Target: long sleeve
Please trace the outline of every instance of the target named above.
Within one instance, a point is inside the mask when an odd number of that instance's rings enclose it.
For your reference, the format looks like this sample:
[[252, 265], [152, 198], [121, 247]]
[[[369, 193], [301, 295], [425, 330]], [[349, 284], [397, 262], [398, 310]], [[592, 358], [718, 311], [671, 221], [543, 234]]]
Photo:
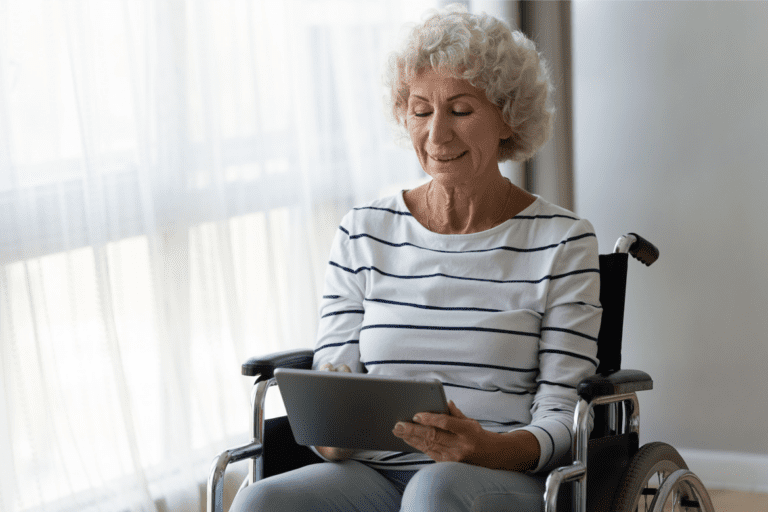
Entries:
[[546, 309], [542, 318], [539, 351], [539, 374], [536, 380], [538, 386], [532, 408], [532, 422], [523, 429], [535, 434], [541, 448], [541, 455], [535, 473], [550, 468], [571, 448], [573, 415], [577, 399], [576, 386], [584, 378], [594, 373], [597, 368], [597, 340], [602, 312], [599, 301], [599, 268], [597, 243], [592, 226], [586, 220], [581, 220], [573, 225], [554, 260], [546, 304]]
[[334, 240], [326, 273], [313, 366], [315, 370], [327, 363], [334, 365], [346, 364], [352, 371], [360, 373], [363, 369], [360, 356], [359, 341], [364, 312], [363, 304], [365, 285], [363, 272], [351, 266], [355, 264], [354, 252], [349, 243], [349, 231], [344, 227], [344, 219]]

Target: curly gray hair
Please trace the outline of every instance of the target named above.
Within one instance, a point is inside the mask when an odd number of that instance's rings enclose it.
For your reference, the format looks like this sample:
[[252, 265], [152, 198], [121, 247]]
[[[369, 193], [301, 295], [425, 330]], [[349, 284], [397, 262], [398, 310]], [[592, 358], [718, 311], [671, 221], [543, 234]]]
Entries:
[[385, 102], [397, 126], [403, 130], [409, 95], [409, 84], [420, 70], [428, 66], [437, 71], [467, 80], [470, 84], [484, 90], [488, 99], [500, 108], [504, 120], [514, 131], [513, 137], [501, 141], [497, 160], [527, 160], [548, 140], [551, 133], [554, 110], [552, 103], [553, 88], [546, 62], [538, 53], [533, 42], [519, 31], [512, 31], [507, 23], [484, 13], [476, 14], [468, 13], [465, 6], [454, 4], [443, 10], [432, 10], [424, 22], [414, 27], [400, 49], [390, 54], [384, 80], [389, 92]]

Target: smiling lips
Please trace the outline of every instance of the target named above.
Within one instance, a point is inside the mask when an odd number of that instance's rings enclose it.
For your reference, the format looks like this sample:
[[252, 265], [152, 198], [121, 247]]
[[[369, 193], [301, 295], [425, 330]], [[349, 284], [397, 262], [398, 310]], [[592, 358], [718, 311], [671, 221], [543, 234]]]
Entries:
[[454, 157], [444, 156], [431, 156], [432, 159], [441, 162], [448, 162], [456, 160], [462, 157], [469, 152], [465, 151]]

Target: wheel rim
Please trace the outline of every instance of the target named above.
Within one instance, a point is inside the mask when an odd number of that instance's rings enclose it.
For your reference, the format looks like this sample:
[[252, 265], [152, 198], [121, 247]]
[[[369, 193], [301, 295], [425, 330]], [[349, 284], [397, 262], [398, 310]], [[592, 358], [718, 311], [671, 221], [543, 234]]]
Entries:
[[649, 509], [655, 512], [682, 512], [697, 511], [701, 510], [699, 504], [698, 500], [694, 499], [695, 495], [684, 485], [679, 485], [671, 492], [663, 504], [657, 503], [653, 508]]
[[[649, 472], [641, 492], [638, 496], [637, 502], [632, 510], [639, 512], [651, 512], [654, 498], [665, 479], [678, 469], [680, 469], [678, 465], [671, 461], [665, 460], [659, 462], [653, 466], [652, 470]], [[671, 507], [670, 511], [677, 510]]]
[[698, 511], [713, 512], [713, 507], [707, 491], [700, 479], [693, 473], [686, 469], [681, 469], [676, 471], [664, 481], [652, 503], [652, 512], [679, 512]]

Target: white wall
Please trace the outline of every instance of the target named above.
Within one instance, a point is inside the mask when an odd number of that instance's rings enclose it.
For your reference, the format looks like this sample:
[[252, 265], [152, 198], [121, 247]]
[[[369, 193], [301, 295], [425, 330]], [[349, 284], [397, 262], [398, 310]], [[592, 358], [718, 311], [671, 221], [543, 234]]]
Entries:
[[599, 236], [601, 252], [610, 252], [618, 235], [634, 230], [658, 244], [662, 257], [652, 268], [631, 264], [624, 341], [624, 367], [646, 370], [654, 378], [655, 390], [641, 393], [641, 442], [666, 441], [690, 455], [712, 483], [719, 477], [725, 485], [768, 491], [768, 165], [768, 3], [764, 2], [573, 2], [573, 46], [576, 212], [592, 221]]

